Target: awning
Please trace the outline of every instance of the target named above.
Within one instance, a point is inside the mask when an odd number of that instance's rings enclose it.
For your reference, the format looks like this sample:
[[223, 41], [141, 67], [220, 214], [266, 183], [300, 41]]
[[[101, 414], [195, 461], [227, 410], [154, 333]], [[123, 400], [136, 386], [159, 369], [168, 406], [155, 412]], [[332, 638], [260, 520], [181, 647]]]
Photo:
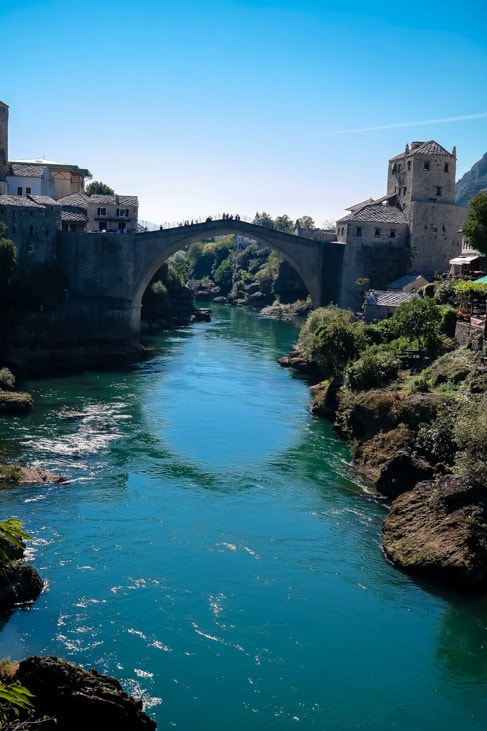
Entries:
[[449, 261], [450, 265], [456, 265], [469, 264], [473, 261], [479, 258], [479, 254], [474, 254], [476, 255], [469, 256], [457, 257]]

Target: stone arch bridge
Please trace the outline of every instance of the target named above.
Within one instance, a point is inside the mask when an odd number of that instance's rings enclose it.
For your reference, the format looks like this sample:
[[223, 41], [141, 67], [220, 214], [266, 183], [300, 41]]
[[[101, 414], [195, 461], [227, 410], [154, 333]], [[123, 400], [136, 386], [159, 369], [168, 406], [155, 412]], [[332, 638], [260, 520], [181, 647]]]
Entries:
[[325, 251], [334, 245], [280, 232], [235, 219], [223, 219], [136, 234], [86, 233], [59, 233], [57, 249], [57, 260], [67, 279], [66, 324], [76, 316], [77, 336], [82, 339], [131, 341], [138, 340], [140, 332], [142, 297], [154, 274], [166, 259], [180, 249], [194, 242], [228, 234], [242, 234], [277, 251], [293, 266], [306, 286], [315, 307], [334, 301], [331, 282], [337, 280], [337, 265], [325, 268]]

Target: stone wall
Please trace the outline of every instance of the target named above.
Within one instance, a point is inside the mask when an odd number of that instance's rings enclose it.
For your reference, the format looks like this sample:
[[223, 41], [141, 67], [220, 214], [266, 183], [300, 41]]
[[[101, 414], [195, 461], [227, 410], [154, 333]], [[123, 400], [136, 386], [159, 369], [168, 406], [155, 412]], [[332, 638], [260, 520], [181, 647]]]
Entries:
[[449, 260], [461, 254], [462, 244], [462, 237], [461, 230], [467, 214], [467, 208], [453, 205], [430, 202], [412, 202], [409, 215], [411, 235], [411, 271], [432, 279], [436, 272], [441, 273], [449, 271]]
[[19, 269], [29, 265], [50, 262], [54, 262], [56, 257], [56, 244], [58, 231], [60, 227], [61, 213], [60, 207], [56, 205], [39, 205], [30, 199], [22, 196], [5, 196], [6, 202], [0, 203], [0, 220], [6, 224], [7, 228], [5, 235], [15, 244], [17, 265]]

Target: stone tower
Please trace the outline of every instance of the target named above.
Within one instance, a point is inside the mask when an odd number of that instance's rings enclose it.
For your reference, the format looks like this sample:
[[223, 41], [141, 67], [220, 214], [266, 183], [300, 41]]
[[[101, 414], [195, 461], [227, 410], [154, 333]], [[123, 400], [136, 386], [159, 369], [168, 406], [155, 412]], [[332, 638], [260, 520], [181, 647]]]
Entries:
[[426, 142], [413, 142], [405, 147], [405, 151], [389, 161], [387, 184], [387, 196], [395, 199], [397, 205], [403, 212], [409, 225], [411, 253], [411, 272], [431, 278], [435, 272], [441, 273], [449, 270], [449, 260], [461, 252], [461, 231], [466, 215], [467, 208], [455, 205], [456, 148], [450, 153], [434, 140]]
[[[8, 120], [9, 108], [7, 105], [0, 101], [0, 186], [5, 180], [8, 170]], [[0, 193], [2, 192], [0, 188]]]

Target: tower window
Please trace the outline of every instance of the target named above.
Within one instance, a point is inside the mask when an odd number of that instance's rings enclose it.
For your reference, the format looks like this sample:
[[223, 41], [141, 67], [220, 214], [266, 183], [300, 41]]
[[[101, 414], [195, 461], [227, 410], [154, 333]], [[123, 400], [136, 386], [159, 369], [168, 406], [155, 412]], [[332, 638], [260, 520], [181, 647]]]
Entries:
[[357, 227], [356, 230], [356, 235], [357, 237], [361, 237], [362, 233], [362, 229], [361, 227]]
[[404, 186], [403, 189], [403, 196], [407, 195], [406, 194], [406, 186]]
[[449, 163], [445, 163], [444, 166], [444, 172], [447, 173], [449, 172]]
[[430, 162], [424, 162], [424, 168], [422, 168], [426, 171], [429, 171], [430, 169]]
[[441, 186], [437, 186], [436, 189], [436, 196], [441, 196], [442, 194], [442, 188]]
[[407, 163], [407, 168], [409, 172], [411, 168], [411, 162], [410, 159]]

